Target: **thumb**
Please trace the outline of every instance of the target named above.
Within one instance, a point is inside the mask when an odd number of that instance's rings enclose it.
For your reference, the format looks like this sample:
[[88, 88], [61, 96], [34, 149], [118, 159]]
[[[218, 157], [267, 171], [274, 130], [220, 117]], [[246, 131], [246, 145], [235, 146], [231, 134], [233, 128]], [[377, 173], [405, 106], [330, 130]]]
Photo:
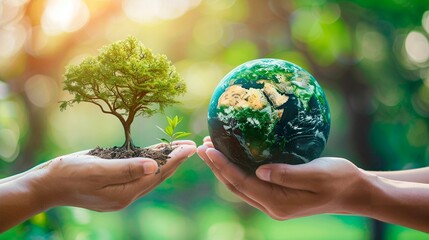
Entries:
[[317, 174], [309, 164], [292, 165], [286, 164], [267, 164], [259, 167], [256, 171], [256, 175], [259, 179], [279, 185], [290, 188], [298, 189], [309, 190], [313, 189], [312, 185], [312, 181], [314, 174]]
[[158, 163], [152, 159], [146, 158], [131, 158], [129, 159], [125, 159], [103, 160], [103, 174], [110, 179], [112, 184], [117, 184], [130, 182], [142, 177], [142, 176], [155, 173], [158, 169]]

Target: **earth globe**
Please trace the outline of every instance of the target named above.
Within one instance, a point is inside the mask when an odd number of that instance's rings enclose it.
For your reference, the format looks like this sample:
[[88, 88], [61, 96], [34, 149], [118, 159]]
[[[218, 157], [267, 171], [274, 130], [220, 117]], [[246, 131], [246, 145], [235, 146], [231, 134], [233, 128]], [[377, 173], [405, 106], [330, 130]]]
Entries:
[[314, 77], [298, 65], [284, 60], [276, 59], [257, 59], [242, 64], [231, 71], [223, 78], [215, 89], [210, 102], [208, 112], [208, 121], [209, 131], [214, 147], [220, 151], [231, 161], [247, 172], [253, 173], [258, 166], [269, 163], [279, 163], [298, 164], [308, 162], [320, 156], [327, 142], [330, 129], [330, 113], [328, 104], [323, 90]]

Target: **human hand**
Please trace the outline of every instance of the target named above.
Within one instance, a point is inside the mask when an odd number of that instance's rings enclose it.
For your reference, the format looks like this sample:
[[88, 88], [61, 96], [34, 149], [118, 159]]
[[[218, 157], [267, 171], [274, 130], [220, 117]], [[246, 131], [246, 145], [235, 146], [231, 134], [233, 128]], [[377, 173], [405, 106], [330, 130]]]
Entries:
[[194, 142], [185, 140], [175, 142], [176, 149], [171, 154], [165, 165], [161, 166], [159, 174], [154, 174], [158, 169], [158, 165], [154, 160], [147, 158], [115, 159], [108, 160], [84, 154], [80, 152], [76, 154], [72, 154], [57, 158], [40, 165], [23, 174], [20, 178], [27, 177], [32, 178], [30, 186], [37, 195], [38, 202], [42, 205], [40, 209], [45, 209], [56, 206], [73, 206], [85, 208], [98, 211], [113, 211], [121, 209], [127, 206], [138, 198], [146, 194], [174, 173], [182, 162], [195, 153], [196, 147]]
[[215, 149], [209, 137], [205, 137], [203, 145], [196, 150], [198, 154], [212, 170], [216, 176], [226, 187], [237, 195], [244, 201], [264, 212], [275, 219], [282, 220], [324, 213], [344, 213], [355, 212], [359, 208], [365, 207], [365, 203], [370, 200], [366, 198], [365, 189], [365, 177], [366, 173], [347, 160], [338, 158], [319, 158], [308, 163], [299, 165], [277, 164], [269, 164], [259, 167], [256, 172], [256, 176], [247, 174], [229, 160], [220, 152]]

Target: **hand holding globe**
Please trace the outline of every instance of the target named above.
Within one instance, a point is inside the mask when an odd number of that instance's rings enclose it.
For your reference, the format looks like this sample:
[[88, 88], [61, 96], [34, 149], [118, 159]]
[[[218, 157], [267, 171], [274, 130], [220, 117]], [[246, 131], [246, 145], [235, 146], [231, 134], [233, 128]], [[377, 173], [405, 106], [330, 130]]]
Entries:
[[248, 172], [254, 172], [258, 166], [268, 163], [284, 162], [291, 164], [296, 164], [308, 162], [320, 156], [326, 144], [330, 127], [330, 116], [329, 107], [322, 89], [313, 76], [299, 66], [283, 60], [275, 59], [257, 59], [243, 64], [234, 69], [224, 77], [215, 90], [210, 103], [208, 116], [209, 132], [215, 148], [222, 152], [227, 158]]

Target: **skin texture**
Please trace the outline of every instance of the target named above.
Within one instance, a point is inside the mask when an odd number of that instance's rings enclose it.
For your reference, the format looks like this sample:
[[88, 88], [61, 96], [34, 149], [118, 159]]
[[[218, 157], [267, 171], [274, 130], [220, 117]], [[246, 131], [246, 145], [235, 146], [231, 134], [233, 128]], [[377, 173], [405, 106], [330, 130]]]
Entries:
[[256, 171], [256, 176], [247, 174], [231, 162], [220, 152], [214, 148], [210, 138], [206, 137], [202, 146], [197, 149], [197, 153], [212, 170], [216, 177], [230, 190], [240, 197], [243, 201], [260, 210], [276, 220], [285, 220], [300, 217], [326, 213], [334, 213], [358, 215], [374, 218], [379, 220], [412, 228], [422, 231], [429, 232], [429, 225], [427, 221], [429, 217], [429, 168], [425, 168], [413, 170], [389, 172], [373, 172], [362, 170], [346, 159], [329, 157], [319, 158], [305, 164], [296, 165], [280, 164], [267, 164], [259, 167]]
[[194, 142], [185, 140], [173, 142], [176, 147], [165, 165], [160, 168], [160, 172], [156, 174], [158, 166], [154, 160], [146, 158], [116, 159], [109, 160], [87, 155], [85, 151], [56, 158], [35, 167], [25, 172], [0, 180], [0, 233], [38, 213], [57, 206], [74, 206], [102, 212], [109, 211], [115, 211], [125, 208], [134, 201], [148, 193], [173, 174], [182, 163], [196, 151], [196, 146]]

